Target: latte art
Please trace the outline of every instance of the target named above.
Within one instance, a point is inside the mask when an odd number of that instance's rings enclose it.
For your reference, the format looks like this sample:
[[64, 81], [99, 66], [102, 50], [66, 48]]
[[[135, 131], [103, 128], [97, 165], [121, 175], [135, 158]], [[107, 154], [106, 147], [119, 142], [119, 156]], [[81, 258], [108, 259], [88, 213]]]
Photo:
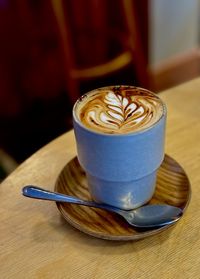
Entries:
[[93, 91], [79, 100], [76, 106], [76, 111], [80, 121], [87, 127], [93, 130], [105, 133], [113, 134], [123, 134], [144, 129], [150, 126], [158, 120], [162, 116], [163, 108], [161, 100], [154, 94], [146, 90], [140, 88], [120, 86], [122, 87], [109, 87]]

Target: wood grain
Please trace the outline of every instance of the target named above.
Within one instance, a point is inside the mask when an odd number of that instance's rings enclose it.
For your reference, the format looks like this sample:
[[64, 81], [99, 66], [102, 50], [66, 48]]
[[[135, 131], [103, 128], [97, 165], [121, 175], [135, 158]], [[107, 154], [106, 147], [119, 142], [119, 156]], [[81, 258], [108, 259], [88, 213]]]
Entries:
[[65, 166], [76, 154], [75, 141], [73, 131], [65, 134], [51, 142], [33, 155], [17, 168], [0, 186], [0, 279], [20, 279], [24, 278], [33, 279], [47, 279], [51, 278], [62, 279], [101, 279], [105, 278], [120, 279], [146, 278], [155, 279], [159, 278], [166, 279], [199, 279], [200, 269], [200, 179], [199, 173], [200, 161], [200, 110], [199, 106], [200, 100], [200, 78], [163, 92], [160, 96], [166, 103], [168, 110], [168, 114], [166, 138], [166, 153], [176, 160], [186, 172], [191, 183], [192, 191], [191, 201], [183, 217], [176, 226], [163, 232], [139, 241], [108, 241], [89, 236], [72, 227], [60, 215], [55, 203], [24, 198], [21, 194], [21, 188], [28, 184], [38, 185], [53, 190], [57, 179]]
[[[63, 216], [71, 225], [88, 234], [99, 238], [111, 240], [138, 240], [158, 233], [165, 230], [170, 226], [165, 226], [158, 229], [146, 230], [136, 230], [130, 226], [121, 218], [115, 214], [99, 209], [64, 203], [57, 203], [58, 208]], [[168, 204], [179, 207], [185, 210], [189, 203], [191, 194], [190, 183], [182, 167], [174, 160], [168, 156], [166, 154], [164, 160], [158, 172], [155, 194], [149, 203], [152, 204]], [[68, 195], [74, 196], [86, 200], [92, 200], [88, 188], [86, 176], [78, 161], [77, 157], [75, 157], [63, 169], [59, 176], [55, 186], [55, 191]]]

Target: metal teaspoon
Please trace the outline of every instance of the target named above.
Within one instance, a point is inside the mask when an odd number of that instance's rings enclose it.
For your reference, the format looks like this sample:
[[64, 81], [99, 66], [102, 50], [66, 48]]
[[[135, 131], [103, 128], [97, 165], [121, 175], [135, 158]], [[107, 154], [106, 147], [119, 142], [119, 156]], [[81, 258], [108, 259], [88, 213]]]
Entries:
[[168, 205], [161, 205], [157, 204], [153, 205], [145, 205], [140, 207], [133, 210], [124, 210], [111, 206], [105, 204], [101, 204], [91, 201], [82, 200], [75, 197], [62, 194], [56, 192], [52, 192], [32, 185], [27, 185], [22, 190], [22, 194], [27, 197], [32, 198], [60, 202], [64, 202], [82, 205], [92, 207], [98, 208], [116, 213], [120, 215], [131, 225], [137, 228], [154, 228], [172, 224], [178, 221], [184, 212], [179, 208], [174, 206]]

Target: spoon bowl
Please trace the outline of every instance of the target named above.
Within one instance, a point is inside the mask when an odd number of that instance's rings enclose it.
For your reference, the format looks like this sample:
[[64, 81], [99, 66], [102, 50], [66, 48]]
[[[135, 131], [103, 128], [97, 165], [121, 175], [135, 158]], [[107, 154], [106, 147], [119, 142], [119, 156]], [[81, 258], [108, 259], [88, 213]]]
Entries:
[[61, 202], [65, 202], [69, 203], [78, 204], [84, 206], [99, 208], [105, 210], [116, 213], [123, 217], [130, 225], [136, 228], [148, 229], [161, 227], [167, 225], [173, 224], [179, 220], [183, 213], [183, 211], [178, 207], [173, 206], [169, 205], [162, 205], [157, 204], [153, 205], [145, 205], [141, 207], [137, 208], [133, 210], [124, 210], [105, 204], [100, 204], [92, 201], [88, 201], [80, 199], [75, 197], [62, 194], [55, 192], [49, 191], [33, 185], [27, 185], [22, 190], [22, 194], [27, 197], [32, 198], [52, 201]]

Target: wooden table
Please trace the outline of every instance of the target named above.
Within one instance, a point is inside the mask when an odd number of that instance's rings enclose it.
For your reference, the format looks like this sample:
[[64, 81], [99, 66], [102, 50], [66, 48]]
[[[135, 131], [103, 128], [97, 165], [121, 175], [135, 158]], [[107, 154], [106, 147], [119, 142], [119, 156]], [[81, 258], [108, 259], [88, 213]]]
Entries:
[[154, 236], [135, 242], [119, 242], [102, 240], [91, 237], [73, 228], [62, 218], [54, 203], [27, 199], [21, 195], [21, 187], [30, 183], [53, 189], [57, 177], [62, 169], [70, 159], [74, 157], [76, 153], [73, 130], [65, 134], [48, 144], [32, 156], [16, 169], [0, 186], [0, 279], [13, 278], [40, 278], [44, 279], [48, 278], [83, 278], [87, 279], [94, 278], [132, 278], [193, 278], [200, 278], [200, 139], [200, 78], [166, 91], [159, 96], [167, 103], [168, 111], [168, 121], [166, 139], [166, 152], [180, 163], [188, 174], [192, 187], [192, 198], [188, 209], [178, 224], [171, 229]]

